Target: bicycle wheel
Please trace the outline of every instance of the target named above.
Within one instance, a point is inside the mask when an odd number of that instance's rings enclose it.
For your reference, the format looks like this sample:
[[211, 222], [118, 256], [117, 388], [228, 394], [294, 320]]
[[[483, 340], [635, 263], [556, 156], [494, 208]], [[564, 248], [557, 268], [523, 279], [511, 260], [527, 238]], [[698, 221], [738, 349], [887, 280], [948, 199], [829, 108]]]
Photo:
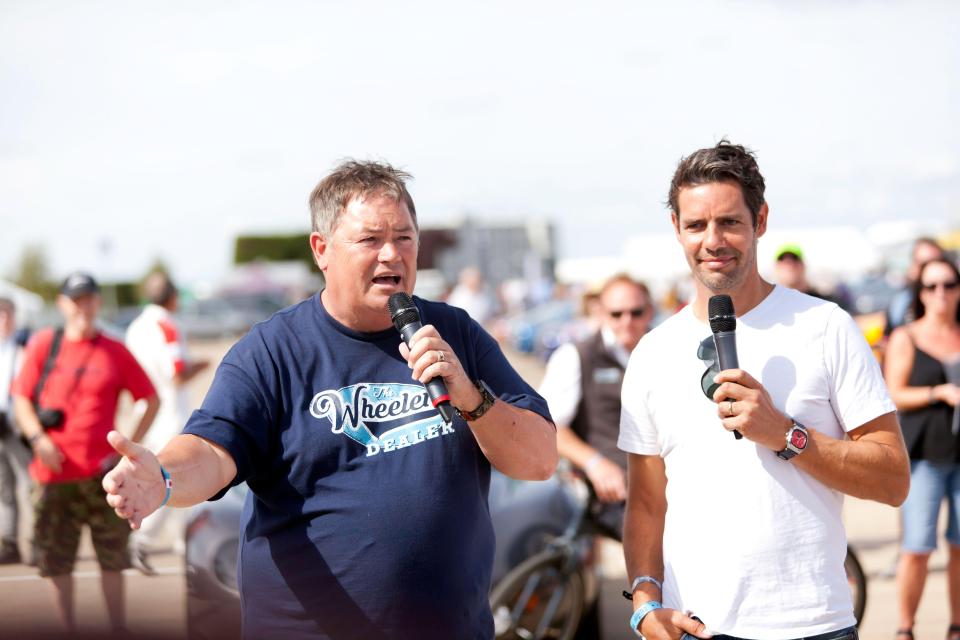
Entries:
[[495, 637], [500, 640], [572, 640], [582, 616], [585, 593], [584, 581], [579, 569], [569, 570], [567, 556], [560, 550], [547, 550], [531, 557], [510, 571], [496, 586], [491, 593], [490, 603], [495, 625]]
[[865, 574], [859, 561], [852, 550], [848, 545], [844, 566], [848, 582], [850, 586], [854, 608], [854, 613], [858, 627], [861, 622], [865, 610], [867, 598], [867, 583]]

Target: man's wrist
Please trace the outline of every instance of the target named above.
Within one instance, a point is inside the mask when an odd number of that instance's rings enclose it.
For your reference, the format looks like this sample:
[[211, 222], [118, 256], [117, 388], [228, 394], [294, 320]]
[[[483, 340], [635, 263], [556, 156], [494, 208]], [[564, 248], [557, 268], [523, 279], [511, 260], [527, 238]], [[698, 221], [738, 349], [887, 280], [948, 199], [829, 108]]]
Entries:
[[639, 630], [643, 620], [648, 614], [662, 607], [661, 602], [654, 600], [649, 600], [634, 611], [630, 619], [630, 627], [639, 637], [643, 638], [643, 634]]
[[164, 507], [170, 499], [172, 491], [173, 482], [169, 473], [161, 464], [160, 466], [160, 471], [162, 476], [165, 489], [165, 494], [163, 500], [157, 509]]
[[40, 431], [36, 432], [29, 436], [27, 436], [27, 441], [31, 447], [34, 447], [39, 440], [46, 435], [44, 431]]
[[594, 452], [585, 462], [583, 466], [583, 471], [589, 474], [593, 468], [597, 466], [605, 457], [599, 452]]

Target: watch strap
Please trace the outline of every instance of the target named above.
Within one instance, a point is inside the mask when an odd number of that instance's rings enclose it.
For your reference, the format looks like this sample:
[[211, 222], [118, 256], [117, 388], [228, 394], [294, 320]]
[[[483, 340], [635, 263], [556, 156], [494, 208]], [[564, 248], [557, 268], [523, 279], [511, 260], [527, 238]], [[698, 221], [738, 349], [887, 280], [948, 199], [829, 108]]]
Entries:
[[467, 422], [476, 420], [483, 416], [495, 403], [496, 398], [484, 381], [478, 380], [473, 383], [480, 393], [481, 397], [481, 402], [479, 406], [469, 412], [455, 407], [456, 414]]

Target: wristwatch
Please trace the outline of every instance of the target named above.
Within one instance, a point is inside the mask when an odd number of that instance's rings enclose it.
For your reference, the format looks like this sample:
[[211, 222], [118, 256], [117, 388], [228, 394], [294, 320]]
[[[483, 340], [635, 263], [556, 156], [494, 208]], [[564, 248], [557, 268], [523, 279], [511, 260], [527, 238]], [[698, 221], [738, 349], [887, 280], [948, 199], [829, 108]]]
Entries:
[[776, 453], [780, 459], [789, 460], [803, 452], [807, 446], [809, 435], [806, 428], [794, 419], [792, 424], [786, 433], [786, 445], [784, 449]]
[[474, 384], [480, 393], [482, 399], [480, 405], [471, 411], [467, 411], [454, 407], [457, 414], [465, 421], [473, 421], [478, 419], [484, 415], [495, 403], [496, 397], [485, 382], [482, 380], [474, 381]]

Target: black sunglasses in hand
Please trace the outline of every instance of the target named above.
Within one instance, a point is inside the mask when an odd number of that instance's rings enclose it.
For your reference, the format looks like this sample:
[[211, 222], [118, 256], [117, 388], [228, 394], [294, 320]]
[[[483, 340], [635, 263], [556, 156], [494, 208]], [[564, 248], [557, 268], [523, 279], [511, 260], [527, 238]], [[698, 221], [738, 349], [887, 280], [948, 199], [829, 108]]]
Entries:
[[713, 396], [719, 385], [714, 381], [714, 377], [720, 373], [718, 357], [713, 335], [711, 334], [699, 343], [697, 350], [697, 357], [708, 366], [701, 377], [700, 383], [703, 393], [709, 400], [713, 401]]

